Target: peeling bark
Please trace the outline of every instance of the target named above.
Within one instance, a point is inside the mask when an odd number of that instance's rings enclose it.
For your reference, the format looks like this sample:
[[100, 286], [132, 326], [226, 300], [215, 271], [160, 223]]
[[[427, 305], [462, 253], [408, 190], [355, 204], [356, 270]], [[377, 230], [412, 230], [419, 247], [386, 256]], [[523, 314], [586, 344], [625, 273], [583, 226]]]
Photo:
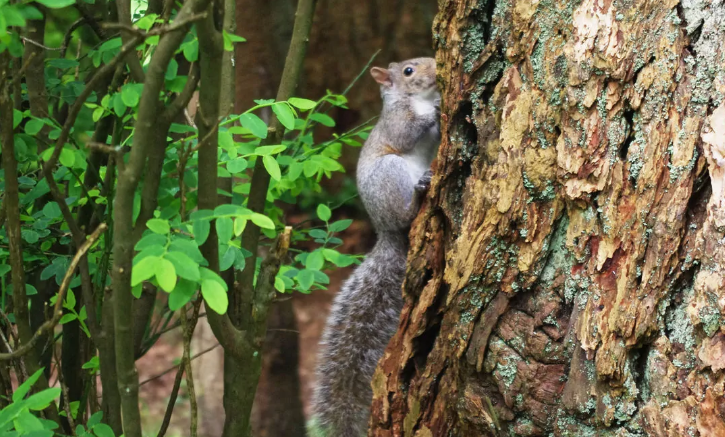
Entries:
[[408, 269], [403, 290], [406, 303], [398, 330], [375, 374], [370, 436], [725, 436], [725, 205], [724, 194], [725, 160], [725, 4], [719, 0], [443, 0], [433, 28], [443, 97], [443, 139], [427, 203], [412, 227]]

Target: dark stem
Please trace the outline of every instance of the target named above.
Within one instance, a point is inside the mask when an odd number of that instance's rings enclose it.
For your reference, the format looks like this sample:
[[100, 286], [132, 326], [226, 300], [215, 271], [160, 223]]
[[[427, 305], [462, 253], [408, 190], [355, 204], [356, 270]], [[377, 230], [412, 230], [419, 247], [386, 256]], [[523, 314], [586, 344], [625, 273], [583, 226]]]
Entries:
[[[38, 357], [31, 341], [34, 337], [30, 325], [28, 310], [28, 300], [26, 295], [21, 235], [18, 178], [17, 173], [18, 167], [14, 152], [13, 113], [12, 86], [10, 82], [11, 68], [11, 60], [7, 49], [0, 57], [0, 141], [2, 148], [2, 158], [5, 177], [5, 195], [6, 232], [9, 243], [9, 255], [10, 259], [15, 322], [18, 330], [18, 336], [21, 343], [20, 349], [26, 348], [23, 352], [12, 357], [17, 358], [27, 353], [25, 364], [27, 371], [34, 373], [38, 370]], [[60, 424], [56, 407], [54, 403], [45, 411], [48, 418]], [[42, 373], [37, 383], [41, 390], [48, 387], [48, 381]], [[9, 350], [7, 354], [15, 354]]]

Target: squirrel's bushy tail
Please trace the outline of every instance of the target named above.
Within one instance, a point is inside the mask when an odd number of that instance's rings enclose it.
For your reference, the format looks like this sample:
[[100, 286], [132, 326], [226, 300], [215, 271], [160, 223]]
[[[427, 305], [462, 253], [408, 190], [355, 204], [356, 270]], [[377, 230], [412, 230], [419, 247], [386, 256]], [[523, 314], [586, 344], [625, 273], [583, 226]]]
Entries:
[[317, 382], [313, 400], [313, 417], [309, 431], [310, 437], [360, 437], [366, 435], [370, 404], [372, 399], [371, 380], [374, 370], [397, 326], [402, 305], [401, 286], [404, 274], [407, 245], [407, 240], [399, 233], [381, 233], [373, 249], [343, 285], [335, 298], [322, 339], [317, 365]]

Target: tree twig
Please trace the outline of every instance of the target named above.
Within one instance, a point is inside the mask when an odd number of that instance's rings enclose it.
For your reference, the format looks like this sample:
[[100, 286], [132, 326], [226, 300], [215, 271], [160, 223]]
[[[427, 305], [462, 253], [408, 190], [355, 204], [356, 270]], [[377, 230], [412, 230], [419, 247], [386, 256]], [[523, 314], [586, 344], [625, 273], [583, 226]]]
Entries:
[[[160, 378], [169, 373], [175, 369], [179, 368], [181, 364], [171, 367], [158, 374], [140, 382], [139, 385], [142, 386], [148, 383]], [[192, 361], [209, 352], [215, 349], [220, 346], [220, 343], [216, 343], [216, 344], [192, 356], [190, 360]]]
[[62, 47], [56, 47], [58, 48], [46, 46], [43, 44], [39, 42], [24, 36], [20, 36], [20, 39], [26, 42], [46, 50], [51, 51], [58, 51], [62, 50]]
[[178, 367], [178, 369], [175, 378], [173, 387], [169, 398], [160, 429], [156, 437], [164, 437], [168, 429], [178, 395], [184, 372], [185, 362], [183, 361]]

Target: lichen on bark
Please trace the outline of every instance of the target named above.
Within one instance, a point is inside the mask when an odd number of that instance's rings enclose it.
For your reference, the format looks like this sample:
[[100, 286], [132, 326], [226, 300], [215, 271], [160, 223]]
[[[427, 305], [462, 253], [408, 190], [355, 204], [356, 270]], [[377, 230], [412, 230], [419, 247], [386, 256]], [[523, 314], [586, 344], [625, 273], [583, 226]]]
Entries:
[[614, 436], [725, 435], [725, 202], [723, 198], [725, 171], [725, 4], [717, 0], [441, 0], [434, 31], [443, 101], [443, 139], [428, 200], [412, 228], [409, 261], [403, 292], [406, 302], [398, 330], [376, 372], [370, 436], [466, 436], [497, 435]]

